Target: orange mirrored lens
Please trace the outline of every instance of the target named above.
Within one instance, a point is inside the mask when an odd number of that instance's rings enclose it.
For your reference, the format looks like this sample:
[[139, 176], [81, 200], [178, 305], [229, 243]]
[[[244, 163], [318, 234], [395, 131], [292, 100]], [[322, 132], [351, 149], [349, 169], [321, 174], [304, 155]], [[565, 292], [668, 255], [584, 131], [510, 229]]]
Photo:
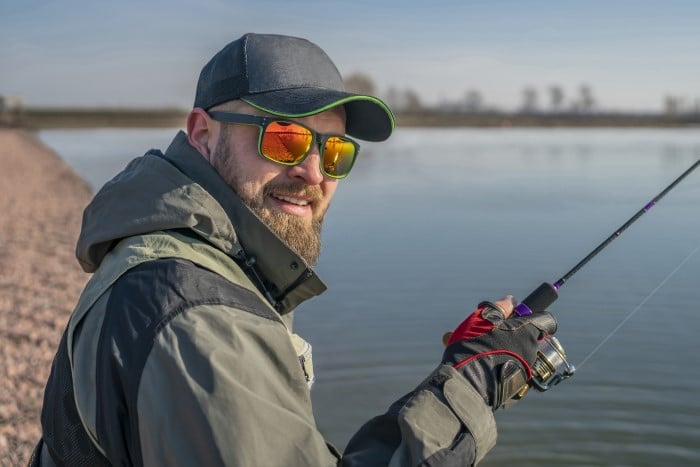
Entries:
[[329, 137], [324, 146], [323, 159], [323, 167], [325, 172], [332, 176], [342, 176], [347, 175], [353, 165], [356, 149], [353, 143], [341, 137]]
[[263, 155], [269, 158], [279, 162], [292, 164], [302, 159], [309, 151], [312, 143], [313, 137], [312, 133], [307, 129], [298, 125], [288, 122], [271, 122], [266, 128], [262, 138], [261, 147]]

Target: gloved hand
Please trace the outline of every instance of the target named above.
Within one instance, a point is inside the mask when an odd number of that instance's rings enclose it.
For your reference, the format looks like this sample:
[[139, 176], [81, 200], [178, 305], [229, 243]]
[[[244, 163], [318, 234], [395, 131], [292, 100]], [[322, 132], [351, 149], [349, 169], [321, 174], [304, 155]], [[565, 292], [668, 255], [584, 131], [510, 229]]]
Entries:
[[511, 296], [495, 303], [484, 302], [446, 338], [443, 363], [452, 365], [465, 377], [482, 396], [487, 404], [494, 410], [515, 403], [514, 397], [525, 387], [532, 376], [531, 367], [537, 357], [538, 341], [547, 336], [554, 334], [557, 328], [557, 322], [553, 315], [548, 312], [537, 313], [522, 317], [510, 317], [514, 302]]

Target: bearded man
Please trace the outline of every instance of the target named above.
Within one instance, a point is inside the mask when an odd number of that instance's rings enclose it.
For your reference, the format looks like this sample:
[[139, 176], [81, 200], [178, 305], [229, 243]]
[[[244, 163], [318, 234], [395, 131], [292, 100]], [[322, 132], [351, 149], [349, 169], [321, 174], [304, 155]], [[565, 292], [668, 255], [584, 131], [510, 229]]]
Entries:
[[539, 338], [554, 332], [557, 325], [549, 313], [512, 318], [513, 297], [483, 305], [455, 330], [435, 371], [382, 414], [366, 423], [350, 441], [342, 455], [323, 438], [314, 421], [310, 395], [313, 373], [309, 344], [292, 332], [292, 312], [300, 303], [326, 290], [312, 268], [319, 257], [321, 224], [337, 186], [348, 175], [360, 152], [356, 140], [384, 141], [394, 130], [394, 116], [383, 102], [374, 97], [346, 92], [336, 66], [318, 46], [300, 38], [275, 35], [247, 34], [224, 47], [202, 69], [186, 133], [179, 132], [165, 153], [153, 150], [136, 159], [98, 192], [85, 211], [76, 255], [84, 270], [93, 274], [74, 311], [58, 349], [46, 388], [42, 417], [43, 435], [31, 462], [35, 465], [165, 465], [169, 466], [473, 465], [495, 444], [496, 432], [492, 411], [506, 404], [528, 384]]

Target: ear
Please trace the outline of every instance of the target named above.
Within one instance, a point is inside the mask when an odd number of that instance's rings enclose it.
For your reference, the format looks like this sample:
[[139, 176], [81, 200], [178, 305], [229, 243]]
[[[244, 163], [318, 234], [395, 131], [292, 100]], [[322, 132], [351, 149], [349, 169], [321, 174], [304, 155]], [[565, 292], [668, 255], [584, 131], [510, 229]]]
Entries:
[[189, 114], [187, 120], [187, 132], [189, 143], [202, 154], [202, 156], [210, 162], [211, 155], [216, 141], [214, 123], [204, 109], [200, 108], [194, 108]]

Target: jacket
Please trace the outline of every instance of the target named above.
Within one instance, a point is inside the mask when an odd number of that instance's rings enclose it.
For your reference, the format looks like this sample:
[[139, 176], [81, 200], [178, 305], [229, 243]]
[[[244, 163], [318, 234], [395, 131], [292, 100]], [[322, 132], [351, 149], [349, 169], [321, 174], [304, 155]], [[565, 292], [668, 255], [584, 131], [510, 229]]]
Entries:
[[292, 332], [293, 312], [299, 304], [327, 289], [312, 269], [247, 208], [180, 131], [164, 154], [155, 149], [136, 159], [98, 192], [86, 209], [76, 253], [83, 270], [93, 273], [72, 315], [58, 349], [46, 387], [42, 412], [42, 441], [35, 452], [36, 465], [248, 465], [252, 466], [381, 465], [468, 465], [478, 462], [495, 443], [496, 433], [492, 410], [453, 367], [442, 365], [384, 413], [367, 422], [350, 440], [342, 457], [315, 427], [309, 388], [314, 378], [308, 343]]

